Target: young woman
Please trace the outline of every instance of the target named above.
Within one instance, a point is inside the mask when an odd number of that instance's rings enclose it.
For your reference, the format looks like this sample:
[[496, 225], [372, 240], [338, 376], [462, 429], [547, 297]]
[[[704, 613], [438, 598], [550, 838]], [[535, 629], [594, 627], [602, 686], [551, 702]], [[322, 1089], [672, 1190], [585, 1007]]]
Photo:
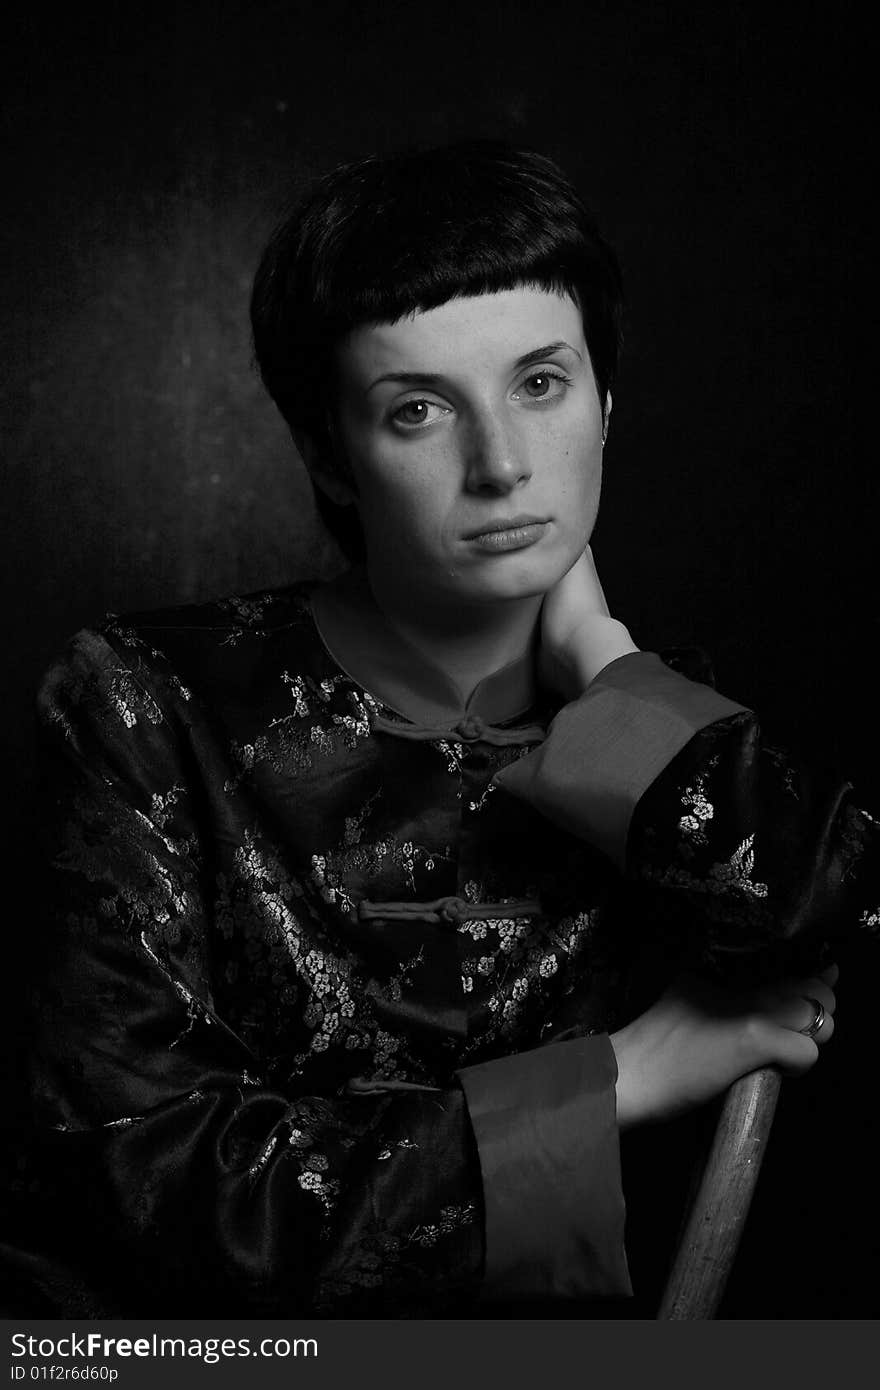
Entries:
[[[82, 634], [47, 679], [40, 699], [60, 814], [54, 858], [60, 908], [39, 987], [33, 1081], [39, 1131], [28, 1162], [50, 1220], [28, 1238], [27, 1267], [53, 1307], [86, 1313], [442, 1316], [540, 1298], [551, 1304], [629, 1294], [617, 1132], [702, 1103], [759, 1065], [806, 1072], [834, 1032], [830, 939], [877, 916], [865, 847], [876, 826], [849, 804], [846, 786], [803, 771], [762, 746], [754, 715], [709, 688], [702, 660], [642, 653], [608, 612], [590, 555], [618, 349], [620, 282], [615, 261], [559, 169], [534, 153], [478, 143], [345, 166], [322, 180], [270, 243], [257, 276], [252, 313], [258, 363], [354, 566], [338, 580], [121, 620]], [[667, 969], [646, 1000], [639, 965], [659, 947]]]

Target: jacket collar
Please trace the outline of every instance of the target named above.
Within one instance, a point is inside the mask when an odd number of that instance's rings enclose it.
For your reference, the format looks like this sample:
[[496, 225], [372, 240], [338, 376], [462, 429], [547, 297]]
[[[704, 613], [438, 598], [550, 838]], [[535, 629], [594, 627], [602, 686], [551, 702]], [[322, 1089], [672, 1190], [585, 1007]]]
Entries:
[[465, 717], [476, 718], [491, 726], [509, 722], [530, 709], [536, 702], [535, 657], [533, 645], [508, 665], [481, 680], [467, 701], [447, 673], [419, 652], [390, 626], [373, 598], [364, 569], [358, 566], [312, 592], [312, 613], [320, 638], [336, 663], [355, 682], [395, 712], [418, 725], [452, 728]]

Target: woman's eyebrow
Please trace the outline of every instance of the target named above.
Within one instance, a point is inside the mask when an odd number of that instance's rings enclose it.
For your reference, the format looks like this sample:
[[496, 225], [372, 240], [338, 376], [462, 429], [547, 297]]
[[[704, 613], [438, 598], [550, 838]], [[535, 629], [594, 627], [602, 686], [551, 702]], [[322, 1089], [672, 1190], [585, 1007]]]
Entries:
[[539, 347], [523, 355], [514, 364], [516, 368], [527, 366], [546, 358], [562, 349], [569, 349], [582, 361], [581, 353], [575, 348], [564, 340], [559, 341]]
[[[367, 389], [369, 392], [382, 383], [393, 383], [405, 385], [419, 385], [443, 383], [446, 379], [442, 373], [424, 371], [412, 372], [402, 371], [386, 373], [374, 380]], [[513, 369], [518, 369], [543, 360], [562, 349], [567, 349], [575, 353], [579, 360], [583, 360], [580, 352], [563, 339], [531, 350], [516, 360]]]
[[421, 371], [417, 372], [396, 372], [386, 373], [374, 380], [367, 389], [368, 392], [373, 390], [378, 385], [389, 382], [407, 385], [418, 385], [430, 383], [441, 383], [446, 379], [443, 375], [435, 372]]

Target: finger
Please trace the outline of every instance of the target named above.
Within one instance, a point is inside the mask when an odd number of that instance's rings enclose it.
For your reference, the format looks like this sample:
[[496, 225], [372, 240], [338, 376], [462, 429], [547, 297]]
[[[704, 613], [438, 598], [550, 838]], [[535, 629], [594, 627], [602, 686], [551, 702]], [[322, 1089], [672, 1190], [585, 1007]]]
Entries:
[[769, 1043], [774, 1053], [774, 1062], [786, 1075], [800, 1075], [810, 1070], [819, 1057], [819, 1049], [816, 1041], [799, 1032], [783, 1027], [775, 1027]]
[[813, 998], [806, 998], [800, 1002], [809, 1014], [808, 1018], [797, 1027], [797, 1031], [803, 1034], [807, 1034], [817, 1045], [822, 1046], [831, 1040], [835, 1027], [834, 1014]]
[[595, 611], [610, 617], [610, 612], [595, 563], [591, 547], [588, 543], [579, 561], [590, 592], [590, 607]]
[[820, 975], [797, 983], [800, 996], [815, 1000], [823, 1005], [827, 1012], [833, 1014], [836, 1009], [836, 996], [830, 985]]
[[823, 976], [818, 976], [790, 978], [770, 987], [766, 987], [760, 991], [758, 996], [759, 1006], [775, 1014], [781, 1009], [786, 1011], [792, 1000], [812, 999], [822, 1004], [828, 1013], [833, 1014], [836, 1008], [836, 995]]
[[778, 1027], [804, 1034], [814, 1025], [818, 1016], [821, 1020], [821, 1026], [816, 1033], [809, 1034], [820, 1045], [830, 1041], [835, 1027], [833, 1010], [816, 996], [804, 995], [800, 996], [788, 996], [778, 1001], [768, 1012], [768, 1019]]
[[836, 963], [833, 963], [820, 973], [821, 978], [832, 987], [836, 985], [839, 977], [839, 969]]

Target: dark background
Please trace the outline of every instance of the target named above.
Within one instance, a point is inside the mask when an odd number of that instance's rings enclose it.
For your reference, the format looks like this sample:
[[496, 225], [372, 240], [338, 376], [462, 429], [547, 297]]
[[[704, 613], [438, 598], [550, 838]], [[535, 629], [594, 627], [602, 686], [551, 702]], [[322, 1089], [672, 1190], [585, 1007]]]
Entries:
[[[73, 630], [103, 613], [219, 595], [333, 570], [339, 558], [317, 532], [309, 491], [288, 439], [251, 366], [247, 316], [250, 277], [271, 227], [304, 180], [342, 158], [474, 134], [513, 136], [555, 155], [584, 190], [624, 267], [629, 303], [627, 342], [607, 453], [607, 486], [594, 548], [611, 605], [643, 646], [696, 642], [711, 650], [722, 689], [761, 710], [770, 733], [811, 758], [843, 766], [876, 802], [878, 763], [870, 659], [877, 637], [872, 535], [875, 506], [870, 371], [856, 345], [871, 271], [862, 199], [869, 104], [855, 6], [587, 3], [276, 3], [255, 3], [85, 6], [65, 15], [32, 5], [7, 28], [5, 215], [2, 219], [6, 674], [2, 699], [11, 942], [35, 911], [32, 700], [41, 669]], [[731, 1309], [750, 1316], [876, 1316], [865, 1232], [877, 1155], [870, 1017], [877, 1018], [877, 942], [845, 959], [835, 1056], [807, 1084], [786, 1086], [756, 1227], [772, 1235], [744, 1250]]]

